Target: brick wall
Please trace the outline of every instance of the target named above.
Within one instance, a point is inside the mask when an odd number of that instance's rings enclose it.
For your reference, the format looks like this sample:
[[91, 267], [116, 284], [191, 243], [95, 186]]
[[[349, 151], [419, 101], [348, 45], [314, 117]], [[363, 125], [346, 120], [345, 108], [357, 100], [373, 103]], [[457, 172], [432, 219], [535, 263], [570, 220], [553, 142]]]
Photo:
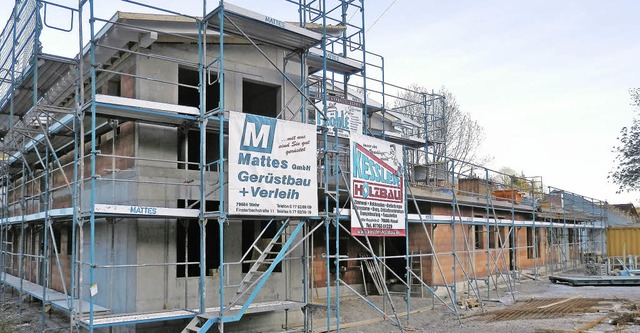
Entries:
[[[326, 287], [326, 276], [327, 272], [326, 265], [326, 259], [322, 257], [326, 251], [324, 233], [324, 228], [319, 228], [314, 235], [314, 246], [312, 252], [313, 282], [314, 287], [319, 288]], [[341, 261], [341, 265], [347, 270], [340, 274], [340, 278], [347, 283], [352, 284], [362, 284], [362, 274], [359, 261], [349, 260], [351, 261]], [[341, 253], [351, 258], [357, 258], [361, 255], [370, 257], [367, 251], [361, 246], [350, 239], [345, 245], [341, 245]], [[333, 272], [330, 276], [331, 286], [335, 285], [335, 280], [336, 276]], [[330, 246], [335, 246], [334, 241], [332, 238]], [[330, 264], [335, 265], [332, 259]]]
[[[413, 223], [409, 225], [409, 254], [414, 255], [423, 255], [432, 253], [431, 247], [425, 230], [426, 229], [429, 234], [428, 235], [433, 240], [433, 224], [424, 224]], [[424, 282], [428, 284], [432, 284], [432, 270], [433, 260], [432, 256], [424, 256], [420, 258], [422, 268], [422, 272], [419, 274]]]

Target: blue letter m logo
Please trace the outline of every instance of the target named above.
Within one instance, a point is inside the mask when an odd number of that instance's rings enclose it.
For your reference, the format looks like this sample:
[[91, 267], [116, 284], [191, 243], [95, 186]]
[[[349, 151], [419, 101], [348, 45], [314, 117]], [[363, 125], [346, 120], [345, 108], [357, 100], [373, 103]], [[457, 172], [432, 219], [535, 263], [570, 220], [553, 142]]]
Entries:
[[240, 150], [245, 151], [251, 151], [271, 154], [277, 120], [276, 119], [246, 114], [245, 119], [240, 147]]

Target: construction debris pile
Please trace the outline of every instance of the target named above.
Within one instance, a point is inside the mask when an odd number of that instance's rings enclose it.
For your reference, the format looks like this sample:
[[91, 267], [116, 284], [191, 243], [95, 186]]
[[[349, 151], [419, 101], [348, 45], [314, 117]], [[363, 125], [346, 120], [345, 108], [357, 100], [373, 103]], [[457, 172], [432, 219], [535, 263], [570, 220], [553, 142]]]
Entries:
[[607, 274], [607, 268], [606, 264], [590, 262], [586, 264], [585, 275], [590, 276], [602, 276]]
[[608, 323], [612, 325], [620, 326], [633, 325], [640, 325], [640, 303], [634, 302], [626, 301], [620, 304], [616, 304], [611, 311]]

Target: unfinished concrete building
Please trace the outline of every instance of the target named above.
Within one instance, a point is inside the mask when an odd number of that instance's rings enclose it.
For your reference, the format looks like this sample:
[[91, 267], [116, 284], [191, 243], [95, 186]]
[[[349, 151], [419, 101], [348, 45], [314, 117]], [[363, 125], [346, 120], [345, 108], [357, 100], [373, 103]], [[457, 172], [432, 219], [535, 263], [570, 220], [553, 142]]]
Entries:
[[[43, 0], [19, 0], [0, 38], [0, 136], [1, 142], [0, 279], [3, 297], [12, 292], [40, 303], [43, 328], [50, 308], [69, 317], [69, 330], [132, 332], [174, 331], [178, 332], [282, 330], [311, 331], [313, 327], [339, 325], [341, 296], [382, 294], [392, 307], [370, 306], [389, 317], [388, 325], [402, 326], [405, 322], [396, 312], [411, 309], [413, 298], [432, 297], [458, 315], [455, 299], [462, 289], [479, 297], [487, 297], [500, 285], [516, 288], [515, 279], [524, 271], [534, 275], [566, 269], [604, 252], [605, 203], [556, 188], [545, 188], [540, 178], [521, 179], [447, 157], [446, 100], [438, 94], [413, 91], [385, 82], [383, 57], [365, 49], [363, 1], [284, 1], [279, 5], [300, 19], [292, 23], [222, 2], [194, 17], [130, 0], [121, 1], [149, 13], [98, 13], [94, 9], [98, 0], [80, 1], [76, 7]], [[60, 30], [78, 40], [78, 56], [70, 59], [42, 52], [40, 36], [43, 29]], [[67, 13], [68, 24], [46, 17], [47, 10]], [[311, 307], [326, 308], [326, 318], [313, 318]]]

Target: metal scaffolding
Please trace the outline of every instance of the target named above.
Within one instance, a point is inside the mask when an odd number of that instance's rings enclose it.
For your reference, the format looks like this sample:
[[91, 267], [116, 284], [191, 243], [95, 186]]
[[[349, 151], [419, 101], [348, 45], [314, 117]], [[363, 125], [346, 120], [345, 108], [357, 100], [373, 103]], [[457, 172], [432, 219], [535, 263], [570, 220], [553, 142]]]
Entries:
[[[542, 177], [518, 177], [447, 157], [446, 99], [440, 94], [403, 88], [385, 81], [384, 57], [366, 49], [364, 0], [286, 0], [300, 14], [296, 25], [220, 1], [213, 9], [203, 0], [201, 15], [191, 15], [132, 0], [120, 1], [148, 14], [119, 12], [106, 18], [96, 13], [97, 0], [80, 0], [73, 7], [46, 0], [16, 0], [12, 15], [0, 37], [0, 283], [0, 301], [6, 301], [10, 289], [40, 302], [42, 331], [52, 307], [68, 315], [70, 331], [176, 322], [189, 333], [240, 323], [250, 313], [299, 310], [304, 314], [297, 330], [308, 332], [322, 326], [340, 331], [340, 305], [345, 293], [357, 297], [403, 332], [417, 299], [432, 297], [460, 320], [458, 303], [463, 293], [480, 301], [505, 286], [512, 296], [522, 274], [541, 275], [574, 268], [604, 252], [607, 203], [553, 187], [543, 188]], [[257, 116], [314, 126], [318, 143], [316, 152], [318, 213], [298, 215], [243, 215], [231, 213], [229, 144], [232, 110], [244, 104], [238, 90], [261, 83], [260, 93], [278, 86], [272, 113]], [[393, 176], [400, 179], [405, 222], [401, 237], [382, 237], [353, 229], [366, 230], [351, 180], [351, 138], [355, 132], [402, 147], [401, 168]], [[40, 37], [43, 29], [54, 29], [78, 40], [78, 55], [72, 59], [43, 53]], [[156, 285], [164, 303], [141, 311], [136, 291], [145, 284]], [[357, 110], [355, 127], [339, 126], [336, 105], [353, 105]], [[233, 77], [241, 72], [251, 74], [252, 67], [235, 59], [250, 53], [256, 68], [270, 71], [248, 79]], [[57, 25], [52, 23], [46, 10], [68, 12], [68, 23]], [[133, 240], [126, 232], [129, 223], [141, 227]], [[229, 241], [239, 233], [247, 238], [247, 246]], [[313, 308], [326, 310], [326, 318], [314, 319]], [[163, 245], [146, 251], [138, 243]], [[167, 130], [175, 141], [157, 133]], [[269, 287], [277, 292], [260, 294]]]

